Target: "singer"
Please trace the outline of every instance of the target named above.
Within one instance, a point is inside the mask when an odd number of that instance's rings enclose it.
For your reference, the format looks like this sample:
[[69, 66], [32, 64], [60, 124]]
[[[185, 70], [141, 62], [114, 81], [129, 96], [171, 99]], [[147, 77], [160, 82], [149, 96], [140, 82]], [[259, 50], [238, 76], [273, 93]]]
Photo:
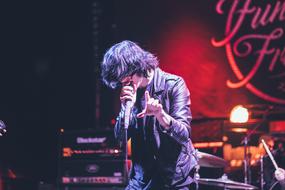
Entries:
[[[190, 93], [184, 81], [181, 77], [162, 71], [158, 66], [158, 60], [153, 54], [140, 48], [136, 43], [129, 41], [123, 41], [114, 45], [105, 53], [102, 64], [102, 79], [105, 84], [112, 88], [121, 87], [120, 99], [121, 101], [121, 109], [115, 127], [115, 136], [119, 141], [123, 141], [125, 119], [129, 120], [128, 134], [128, 138], [131, 138], [132, 148], [132, 167], [129, 176], [129, 183], [125, 190], [187, 190], [196, 188], [193, 182], [194, 168], [197, 164], [193, 146], [190, 137], [191, 132], [190, 123], [192, 118], [190, 108]], [[125, 117], [126, 114], [131, 117]], [[130, 110], [129, 113], [124, 113]]]

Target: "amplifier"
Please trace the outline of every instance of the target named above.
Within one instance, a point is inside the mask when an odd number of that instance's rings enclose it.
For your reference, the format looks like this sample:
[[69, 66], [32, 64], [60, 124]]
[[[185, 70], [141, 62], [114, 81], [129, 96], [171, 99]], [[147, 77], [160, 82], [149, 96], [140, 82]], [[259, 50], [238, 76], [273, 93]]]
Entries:
[[61, 163], [59, 174], [59, 183], [62, 184], [92, 184], [96, 185], [96, 184], [100, 185], [105, 184], [122, 185], [126, 183], [126, 177], [125, 164], [124, 160], [100, 160], [90, 161], [85, 160], [81, 161], [65, 161]]
[[64, 131], [62, 130], [59, 137], [60, 138], [59, 157], [58, 181], [59, 185], [68, 187], [75, 186], [86, 186], [90, 185], [92, 186], [111, 185], [120, 186], [125, 184], [127, 179], [127, 174], [123, 151], [116, 142], [113, 131], [84, 130], [80, 131]]
[[58, 189], [60, 190], [125, 190], [125, 187], [109, 186], [96, 187], [92, 186], [88, 187], [84, 186], [71, 186], [65, 185], [67, 186], [62, 186], [62, 187]]
[[110, 130], [106, 130], [102, 131], [94, 130], [70, 131], [66, 131], [66, 132], [62, 130], [60, 134], [60, 159], [65, 160], [76, 160], [89, 159], [93, 160], [112, 159], [110, 160], [117, 159], [123, 159], [124, 155], [122, 150], [119, 146], [114, 137], [114, 132]]

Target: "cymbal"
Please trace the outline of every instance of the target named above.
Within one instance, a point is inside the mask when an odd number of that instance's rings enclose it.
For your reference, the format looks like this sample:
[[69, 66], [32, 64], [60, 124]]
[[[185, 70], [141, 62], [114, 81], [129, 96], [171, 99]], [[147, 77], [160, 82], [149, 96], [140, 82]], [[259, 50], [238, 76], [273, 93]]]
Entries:
[[230, 180], [228, 179], [226, 175], [221, 176], [223, 177], [217, 179], [201, 178], [197, 179], [199, 184], [209, 185], [221, 187], [228, 189], [238, 189], [249, 190], [258, 189], [257, 187], [247, 184]]
[[258, 135], [262, 135], [266, 133], [264, 131], [254, 130], [249, 129], [245, 128], [237, 127], [235, 128], [231, 128], [227, 130], [227, 132], [236, 133], [243, 134]]
[[207, 167], [218, 168], [225, 167], [229, 165], [227, 161], [223, 159], [213, 155], [206, 153], [198, 151], [197, 152], [196, 154], [198, 158], [198, 164], [202, 167]]

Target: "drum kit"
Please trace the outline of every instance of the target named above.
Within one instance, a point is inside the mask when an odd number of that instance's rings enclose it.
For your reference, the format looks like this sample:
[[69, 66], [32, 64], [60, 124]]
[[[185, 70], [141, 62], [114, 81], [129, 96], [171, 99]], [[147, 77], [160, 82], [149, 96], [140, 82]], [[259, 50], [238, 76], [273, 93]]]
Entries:
[[226, 167], [229, 165], [227, 161], [219, 157], [206, 153], [198, 151], [196, 151], [196, 156], [198, 159], [198, 166], [196, 166], [196, 172], [194, 176], [194, 178], [196, 182], [196, 189], [198, 190], [199, 188], [199, 184], [211, 186], [221, 187], [225, 190], [236, 189], [240, 189], [249, 190], [258, 189], [258, 188], [252, 185], [235, 181], [228, 179], [227, 175], [225, 174], [221, 177], [216, 179], [206, 178], [200, 178], [199, 171], [200, 167], [221, 168]]
[[[198, 160], [198, 166], [196, 166], [196, 172], [194, 176], [194, 179], [196, 183], [196, 190], [200, 189], [198, 185], [209, 186], [211, 190], [215, 187], [220, 189], [221, 188], [225, 190], [236, 189], [242, 189], [249, 190], [258, 189], [281, 190], [285, 189], [285, 170], [281, 168], [285, 166], [285, 133], [277, 132], [276, 134], [272, 133], [266, 133], [267, 131], [258, 130], [264, 128], [263, 124], [267, 121], [267, 115], [282, 114], [285, 113], [284, 107], [280, 108], [269, 106], [251, 105], [253, 106], [246, 106], [253, 111], [257, 116], [259, 113], [260, 120], [258, 120], [250, 126], [244, 132], [240, 130], [236, 131], [234, 130], [236, 126], [229, 126], [230, 132], [235, 134], [239, 133], [243, 141], [238, 142], [238, 146], [243, 145], [244, 147], [243, 172], [239, 172], [244, 178], [244, 182], [233, 181], [225, 174], [218, 178], [201, 178], [199, 172], [200, 167], [211, 168], [219, 168], [223, 169], [229, 165], [227, 161], [219, 157], [206, 153], [200, 152], [196, 149], [196, 156]], [[258, 170], [254, 171], [257, 173], [256, 180], [257, 183], [253, 182], [253, 184], [260, 184], [260, 187], [258, 187], [251, 185], [252, 181], [251, 164], [250, 160], [252, 155], [249, 150], [250, 150], [249, 143], [252, 137], [260, 137], [261, 141], [266, 152], [266, 154], [261, 156], [257, 162], [256, 168], [252, 168]], [[273, 145], [270, 150], [263, 138], [264, 133], [268, 136], [269, 142], [273, 141]], [[275, 154], [271, 155], [271, 150]], [[273, 148], [277, 145], [278, 147]], [[283, 114], [282, 118], [284, 118]]]
[[[195, 152], [196, 157], [198, 160], [198, 164], [196, 167], [196, 172], [194, 176], [194, 179], [196, 183], [196, 190], [199, 190], [199, 185], [214, 186], [219, 188], [223, 188], [224, 190], [237, 189], [251, 190], [255, 189], [259, 189], [263, 190], [264, 188], [272, 190], [281, 189], [285, 189], [285, 170], [281, 168], [285, 166], [280, 163], [279, 157], [281, 156], [276, 155], [276, 150], [271, 152], [265, 141], [261, 138], [262, 143], [267, 155], [262, 156], [259, 163], [260, 167], [260, 171], [258, 172], [260, 175], [260, 188], [257, 187], [245, 182], [244, 183], [236, 181], [230, 180], [225, 173], [219, 178], [211, 179], [213, 178], [200, 178], [199, 171], [200, 167], [211, 168], [224, 168], [229, 166], [228, 162], [221, 158], [207, 153], [201, 152], [197, 150]], [[265, 158], [270, 158], [271, 166], [267, 163], [267, 167], [273, 170], [272, 178], [270, 178], [270, 181], [264, 181], [264, 177], [265, 171], [263, 160]], [[270, 138], [276, 140], [281, 140], [284, 144], [284, 138], [285, 134], [280, 137], [274, 135], [270, 135]], [[278, 148], [278, 152], [282, 152], [282, 159], [285, 155], [284, 146]], [[281, 172], [278, 178], [277, 172]], [[279, 167], [277, 162], [277, 160], [279, 160]], [[265, 188], [265, 184], [268, 186]], [[280, 175], [282, 176], [280, 180]], [[282, 188], [280, 187], [282, 183]], [[270, 159], [265, 159], [268, 160]]]

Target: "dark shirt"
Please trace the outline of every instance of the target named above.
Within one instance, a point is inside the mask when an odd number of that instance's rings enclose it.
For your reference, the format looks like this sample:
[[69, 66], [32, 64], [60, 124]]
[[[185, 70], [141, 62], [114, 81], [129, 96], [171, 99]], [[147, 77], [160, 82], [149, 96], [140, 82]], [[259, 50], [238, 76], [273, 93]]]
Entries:
[[[146, 88], [149, 92], [151, 97], [158, 100], [163, 106], [164, 111], [172, 117], [171, 124], [169, 130], [165, 130], [159, 123], [154, 116], [147, 116], [143, 118], [137, 118], [136, 114], [142, 111], [144, 107], [144, 93], [145, 89], [141, 89], [137, 91], [137, 100], [133, 108], [130, 125], [128, 129], [128, 137], [131, 138], [132, 146], [132, 165], [129, 183], [127, 189], [138, 190], [145, 189], [143, 190], [175, 189], [178, 187], [189, 185], [193, 182], [190, 172], [197, 164], [197, 160], [194, 156], [194, 149], [190, 137], [191, 130], [190, 123], [192, 118], [190, 108], [190, 93], [184, 81], [181, 77], [164, 72], [158, 68], [154, 70], [154, 77], [150, 84]], [[124, 110], [122, 109], [117, 119], [115, 127], [115, 136], [119, 141], [123, 141], [123, 122]]]

